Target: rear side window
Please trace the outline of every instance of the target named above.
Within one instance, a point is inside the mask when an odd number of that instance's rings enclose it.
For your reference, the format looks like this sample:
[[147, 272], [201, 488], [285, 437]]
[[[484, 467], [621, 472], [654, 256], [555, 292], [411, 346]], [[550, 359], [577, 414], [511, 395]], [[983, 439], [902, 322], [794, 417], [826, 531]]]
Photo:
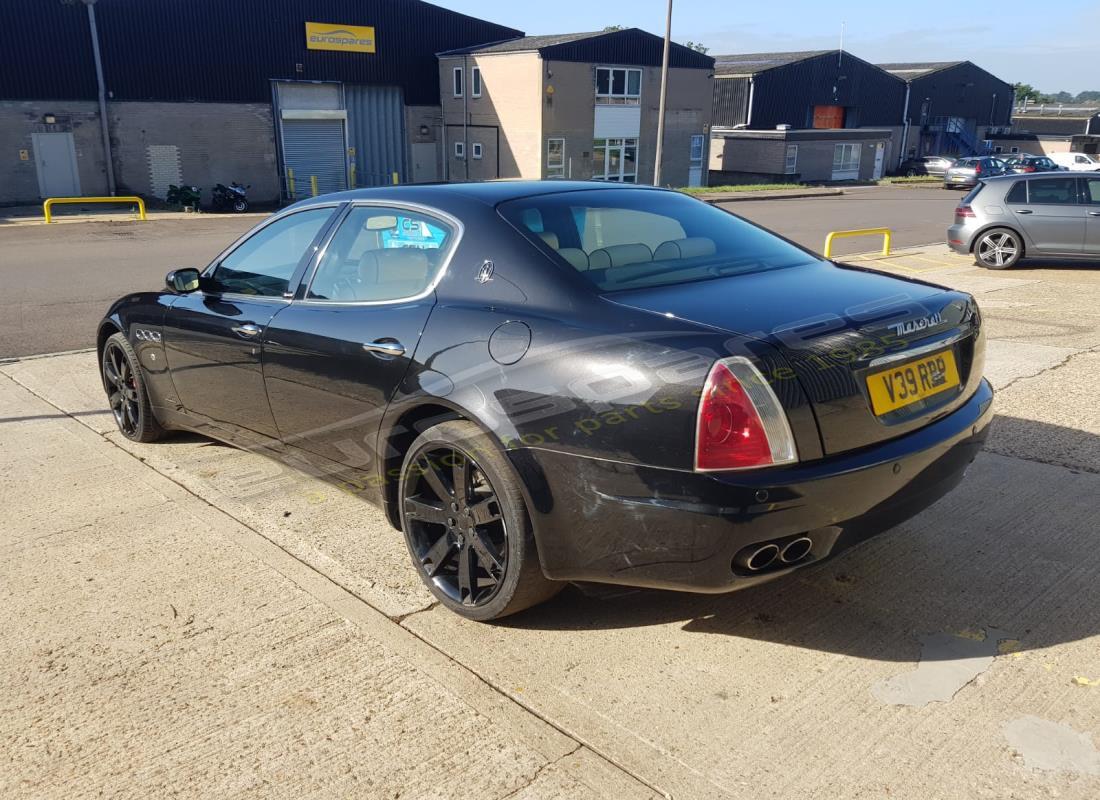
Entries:
[[538, 248], [566, 267], [576, 270], [599, 289], [607, 291], [693, 282], [742, 273], [783, 268], [815, 262], [821, 259], [744, 220], [679, 193], [632, 189], [560, 192], [501, 203], [497, 211]]
[[1006, 202], [1012, 204], [1027, 204], [1027, 181], [1019, 181], [1014, 185], [1006, 196]]
[[329, 242], [309, 289], [309, 299], [345, 302], [384, 302], [417, 297], [432, 285], [452, 247], [454, 232], [452, 226], [438, 218], [407, 209], [378, 206], [358, 206], [351, 209]]
[[1077, 203], [1077, 187], [1075, 178], [1047, 178], [1030, 180], [1028, 190], [1029, 202], [1033, 204], [1072, 205]]

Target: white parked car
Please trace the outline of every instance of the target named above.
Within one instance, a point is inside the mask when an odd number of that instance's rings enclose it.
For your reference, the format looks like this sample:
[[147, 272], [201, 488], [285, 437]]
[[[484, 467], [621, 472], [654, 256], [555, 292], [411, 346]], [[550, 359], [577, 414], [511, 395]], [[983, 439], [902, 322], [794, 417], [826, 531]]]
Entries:
[[1053, 153], [1048, 156], [1060, 166], [1066, 169], [1074, 171], [1100, 171], [1100, 161], [1097, 156], [1081, 153]]

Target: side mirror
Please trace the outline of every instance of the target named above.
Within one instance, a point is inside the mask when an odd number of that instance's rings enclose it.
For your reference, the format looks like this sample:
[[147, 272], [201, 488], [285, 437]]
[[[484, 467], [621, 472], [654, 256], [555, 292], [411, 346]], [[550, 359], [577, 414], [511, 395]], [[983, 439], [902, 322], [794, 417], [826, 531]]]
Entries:
[[196, 291], [199, 287], [199, 270], [192, 268], [181, 268], [168, 273], [165, 280], [167, 288], [172, 292], [181, 294]]

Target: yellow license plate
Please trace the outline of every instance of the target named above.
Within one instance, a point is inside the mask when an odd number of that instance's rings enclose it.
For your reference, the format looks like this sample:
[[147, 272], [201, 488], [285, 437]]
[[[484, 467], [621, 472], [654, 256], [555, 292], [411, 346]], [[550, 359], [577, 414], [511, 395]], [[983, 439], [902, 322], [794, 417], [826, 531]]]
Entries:
[[960, 381], [953, 351], [945, 350], [871, 374], [866, 379], [874, 413], [879, 416], [904, 407], [923, 399], [958, 386]]

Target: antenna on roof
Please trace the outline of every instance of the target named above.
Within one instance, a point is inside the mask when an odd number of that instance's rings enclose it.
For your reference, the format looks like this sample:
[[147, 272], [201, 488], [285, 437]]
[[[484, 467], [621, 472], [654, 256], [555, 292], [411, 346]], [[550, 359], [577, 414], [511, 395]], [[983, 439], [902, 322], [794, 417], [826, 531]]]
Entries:
[[844, 41], [845, 28], [846, 22], [842, 21], [841, 25], [840, 40], [840, 44], [838, 52], [838, 68], [841, 66], [843, 53]]

